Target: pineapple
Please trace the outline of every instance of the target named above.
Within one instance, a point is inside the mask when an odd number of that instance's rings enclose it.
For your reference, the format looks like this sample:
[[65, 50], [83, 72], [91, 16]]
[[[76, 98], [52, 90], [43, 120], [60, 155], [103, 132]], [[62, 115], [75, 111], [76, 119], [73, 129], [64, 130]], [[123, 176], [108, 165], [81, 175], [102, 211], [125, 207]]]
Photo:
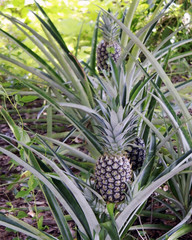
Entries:
[[144, 140], [138, 137], [134, 140], [133, 145], [129, 145], [126, 151], [127, 153], [128, 158], [129, 158], [132, 165], [132, 170], [134, 170], [134, 171], [142, 167], [143, 163], [145, 159], [146, 153]]
[[102, 70], [106, 70], [108, 73], [110, 69], [109, 63], [108, 65], [109, 55], [113, 60], [114, 62], [118, 62], [117, 61], [120, 56], [121, 50], [121, 48], [116, 39], [117, 39], [119, 28], [118, 28], [116, 23], [112, 20], [104, 13], [102, 16], [102, 18], [103, 22], [100, 22], [100, 28], [102, 32], [103, 38], [97, 47], [97, 67], [99, 72], [102, 72]]
[[127, 154], [126, 149], [131, 142], [135, 140], [136, 134], [136, 130], [137, 118], [133, 111], [128, 111], [126, 107], [119, 106], [116, 111], [108, 107], [103, 106], [102, 109], [105, 118], [99, 119], [99, 123], [100, 123], [98, 127], [100, 132], [99, 136], [100, 138], [100, 142], [103, 147], [104, 153], [98, 160], [96, 164], [95, 171], [95, 177], [96, 189], [101, 195], [105, 201], [117, 203], [123, 201], [125, 198], [125, 193], [127, 189], [127, 184], [131, 184], [132, 173], [131, 164]]

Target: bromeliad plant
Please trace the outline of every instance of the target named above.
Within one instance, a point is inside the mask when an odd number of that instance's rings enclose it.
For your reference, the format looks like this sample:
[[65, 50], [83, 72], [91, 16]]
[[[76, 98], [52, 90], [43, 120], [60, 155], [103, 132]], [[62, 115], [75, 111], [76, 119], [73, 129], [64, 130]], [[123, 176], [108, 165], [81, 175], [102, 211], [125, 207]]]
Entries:
[[117, 37], [119, 36], [119, 31], [120, 29], [114, 20], [109, 18], [107, 15], [108, 14], [103, 14], [102, 17], [103, 22], [100, 22], [100, 28], [102, 32], [102, 38], [103, 38], [97, 47], [97, 67], [100, 72], [103, 70], [110, 71], [110, 67], [108, 63], [109, 57], [111, 57], [115, 63], [119, 59], [121, 51], [121, 48], [117, 41]]
[[[68, 166], [72, 166], [69, 158], [64, 157], [51, 148], [46, 142], [51, 142], [57, 145], [68, 149], [70, 154], [78, 156], [78, 159], [82, 159], [88, 161], [95, 161], [91, 157], [59, 141], [43, 136], [37, 136], [37, 141], [42, 143], [48, 149], [45, 155], [33, 147], [34, 135], [32, 140], [24, 130], [16, 126], [6, 111], [2, 110], [2, 113], [7, 120], [15, 135], [18, 140], [1, 134], [1, 138], [5, 139], [10, 145], [13, 141], [18, 144], [19, 148], [14, 147], [21, 153], [21, 157], [1, 147], [1, 152], [12, 158], [39, 179], [39, 184], [45, 196], [57, 223], [63, 239], [73, 239], [62, 210], [66, 209], [77, 226], [78, 239], [123, 239], [134, 230], [139, 230], [147, 228], [155, 228], [168, 231], [170, 229], [160, 225], [157, 226], [152, 224], [148, 226], [143, 225], [131, 226], [143, 208], [146, 201], [155, 190], [162, 196], [162, 192], [158, 189], [161, 185], [169, 180], [172, 181], [174, 177], [185, 169], [191, 167], [192, 161], [185, 163], [192, 156], [192, 151], [189, 151], [176, 161], [177, 165], [172, 164], [161, 173], [157, 175], [153, 181], [149, 181], [147, 186], [141, 188], [142, 184], [146, 180], [149, 168], [145, 168], [134, 182], [130, 183], [130, 178], [127, 192], [120, 193], [124, 198], [126, 194], [127, 201], [119, 204], [110, 203], [106, 203], [93, 187], [75, 176], [70, 170]], [[51, 236], [21, 221], [11, 215], [6, 215], [0, 214], [0, 224], [23, 233], [36, 239], [56, 239]], [[126, 168], [130, 168], [130, 163], [126, 160], [125, 156], [111, 163], [104, 155], [105, 159], [101, 157], [96, 167], [100, 166], [107, 171], [107, 167], [115, 166], [118, 165], [120, 169], [123, 162], [123, 169], [120, 173], [121, 181], [124, 179], [123, 174]], [[174, 228], [167, 232], [168, 235], [179, 236], [181, 228], [184, 234], [191, 230], [190, 225], [182, 225], [189, 220], [190, 215], [186, 214], [182, 221]], [[152, 138], [149, 157], [151, 157], [148, 166], [150, 165], [154, 156], [154, 140]], [[111, 194], [107, 192], [109, 201], [117, 202], [116, 195], [112, 195], [115, 199], [110, 199]], [[52, 160], [57, 159], [61, 165], [62, 169]], [[117, 175], [115, 175], [113, 183], [118, 183]], [[177, 204], [182, 205], [174, 198], [174, 204], [178, 207]], [[87, 171], [77, 165], [75, 167], [82, 171]], [[176, 214], [179, 214], [178, 208], [172, 209]], [[167, 198], [170, 194], [164, 193]], [[158, 239], [167, 239], [165, 236]], [[128, 176], [130, 171], [125, 171]], [[113, 187], [111, 191], [116, 191]], [[106, 171], [106, 179], [108, 179]]]
[[[100, 68], [101, 76], [95, 72], [96, 37], [93, 41], [92, 57], [89, 63], [84, 63], [84, 68], [70, 52], [56, 28], [42, 8], [37, 4], [44, 18], [35, 14], [41, 23], [46, 38], [40, 35], [33, 29], [13, 17], [2, 15], [18, 27], [39, 49], [38, 55], [24, 44], [13, 36], [1, 29], [2, 33], [24, 50], [36, 63], [38, 67], [27, 66], [19, 60], [0, 54], [1, 58], [22, 68], [42, 80], [36, 83], [33, 79], [26, 81], [21, 77], [15, 76], [23, 84], [44, 99], [59, 114], [65, 117], [73, 127], [63, 142], [54, 139], [49, 136], [42, 136], [25, 131], [22, 127], [17, 126], [3, 107], [1, 113], [14, 133], [16, 139], [2, 135], [0, 136], [20, 153], [20, 157], [6, 149], [0, 148], [0, 151], [13, 159], [22, 165], [39, 179], [39, 183], [57, 223], [63, 239], [73, 239], [62, 210], [67, 210], [77, 227], [77, 239], [135, 239], [130, 231], [148, 228], [159, 228], [166, 231], [166, 235], [172, 239], [191, 230], [190, 220], [191, 204], [190, 194], [191, 186], [191, 157], [192, 153], [191, 128], [191, 118], [186, 105], [177, 91], [191, 85], [191, 80], [174, 88], [166, 72], [167, 65], [175, 58], [173, 49], [191, 41], [191, 39], [163, 48], [164, 44], [172, 37], [168, 36], [151, 54], [147, 49], [147, 40], [156, 24], [172, 2], [162, 8], [163, 0], [157, 5], [148, 24], [135, 35], [130, 31], [130, 25], [139, 1], [133, 1], [123, 23], [110, 13], [102, 10], [104, 22], [112, 24], [120, 27], [123, 31], [121, 36], [122, 53], [118, 60], [114, 59], [110, 48], [106, 60], [110, 70], [110, 74]], [[146, 201], [156, 190], [156, 196], [154, 201], [160, 201], [167, 209], [171, 210], [181, 222], [171, 229], [160, 226], [133, 225], [138, 216], [144, 212]], [[51, 236], [30, 226], [14, 217], [1, 214], [0, 219], [1, 224], [15, 230], [20, 231], [36, 239], [56, 239]], [[86, 143], [83, 147], [89, 151], [90, 156], [67, 144], [66, 140], [77, 135]], [[87, 181], [77, 176], [71, 171], [70, 166], [76, 167], [83, 176], [87, 175]], [[169, 188], [170, 194], [158, 188], [165, 182]], [[179, 108], [182, 116], [177, 116], [173, 107]], [[146, 56], [142, 61], [138, 61], [141, 51]], [[168, 97], [174, 100], [174, 107], [169, 102]], [[161, 88], [162, 80], [166, 87], [166, 91]], [[7, 73], [13, 76], [7, 69], [0, 68]], [[165, 199], [170, 199], [170, 205], [166, 203]], [[149, 214], [159, 214], [155, 210]], [[54, 163], [55, 158], [61, 165]], [[167, 239], [164, 235], [158, 239]], [[93, 36], [97, 36], [97, 28]], [[17, 148], [12, 142], [18, 143]], [[147, 147], [147, 157], [145, 152]]]

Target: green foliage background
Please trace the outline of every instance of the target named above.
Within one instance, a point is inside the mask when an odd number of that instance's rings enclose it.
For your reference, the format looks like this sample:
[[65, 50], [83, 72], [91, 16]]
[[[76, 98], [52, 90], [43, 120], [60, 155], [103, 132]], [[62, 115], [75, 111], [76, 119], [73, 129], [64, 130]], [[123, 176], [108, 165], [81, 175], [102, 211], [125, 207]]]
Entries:
[[[78, 44], [78, 59], [86, 61], [89, 59], [91, 48], [92, 35], [94, 30], [95, 23], [99, 10], [98, 5], [104, 9], [109, 9], [114, 13], [118, 12], [121, 18], [126, 7], [128, 9], [132, 0], [85, 0], [38, 0], [38, 2], [44, 9], [62, 35], [70, 51], [74, 54], [76, 53], [77, 42]], [[0, 0], [0, 9], [4, 14], [8, 14], [19, 19], [34, 29], [41, 34], [43, 34], [40, 24], [32, 12], [33, 11], [38, 14], [41, 14], [35, 5], [34, 0]], [[176, 1], [171, 10], [165, 17], [165, 25], [162, 21], [157, 31], [151, 39], [151, 41], [154, 41], [154, 45], [160, 41], [177, 28], [182, 25], [182, 17], [186, 11], [190, 13], [192, 12], [190, 0], [185, 0], [183, 1]], [[149, 9], [153, 8], [153, 0], [142, 0], [140, 3], [135, 16], [131, 27], [133, 32], [135, 32], [143, 26], [145, 25], [150, 14]], [[29, 59], [15, 44], [11, 43], [8, 39], [1, 35], [0, 42], [0, 49], [1, 53], [13, 56], [18, 57], [28, 65], [32, 65], [32, 59]], [[36, 46], [31, 43], [16, 27], [3, 17], [0, 17], [0, 27], [26, 44], [30, 48], [35, 51], [37, 50]], [[183, 33], [179, 33], [186, 38], [190, 37]], [[20, 69], [16, 69], [21, 74], [25, 73]], [[8, 63], [0, 61], [3, 65]], [[14, 67], [9, 64], [8, 68]], [[171, 25], [172, 18], [174, 21]], [[186, 46], [190, 48], [192, 46]], [[179, 4], [181, 2], [184, 4]]]
[[[107, 0], [109, 1], [91, 0], [88, 1], [84, 0], [80, 1], [76, 0], [58, 0], [54, 1], [50, 0], [44, 1], [40, 0], [38, 2], [44, 9], [49, 16], [57, 27], [60, 32], [63, 36], [66, 42], [68, 47], [71, 51], [75, 51], [76, 46], [79, 34], [81, 32], [79, 49], [78, 54], [79, 58], [86, 59], [90, 51], [93, 30], [99, 9], [97, 5], [105, 9], [110, 9], [116, 12], [116, 11], [121, 12], [121, 10], [125, 5], [129, 6], [129, 1], [117, 1]], [[9, 14], [13, 16], [18, 18], [30, 26], [34, 28], [39, 32], [42, 32], [41, 27], [35, 17], [31, 11], [33, 11], [40, 15], [38, 10], [35, 5], [33, 0], [1, 0], [0, 10], [4, 13]], [[0, 26], [6, 30], [8, 30], [10, 34], [15, 33], [16, 31], [15, 27], [4, 19], [1, 22]], [[0, 47], [3, 48], [5, 46], [5, 42], [7, 42], [6, 46], [8, 50], [12, 51], [13, 49], [7, 40], [1, 38], [1, 43]], [[20, 39], [24, 38], [24, 36], [20, 35]]]

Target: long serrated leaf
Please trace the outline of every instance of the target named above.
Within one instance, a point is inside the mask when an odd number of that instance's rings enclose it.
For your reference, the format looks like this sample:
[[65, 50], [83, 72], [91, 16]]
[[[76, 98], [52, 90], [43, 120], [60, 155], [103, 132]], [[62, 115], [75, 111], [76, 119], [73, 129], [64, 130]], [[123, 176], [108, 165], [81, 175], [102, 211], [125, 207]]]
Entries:
[[46, 233], [44, 233], [36, 228], [32, 226], [31, 225], [26, 223], [11, 215], [9, 215], [5, 216], [4, 214], [0, 213], [0, 225], [1, 225], [14, 230], [18, 232], [20, 232], [32, 237], [35, 239], [40, 240], [58, 240], [58, 239]]
[[181, 139], [184, 144], [184, 147], [188, 149], [185, 150], [188, 150], [190, 145], [191, 148], [192, 146], [192, 142], [190, 136], [190, 132], [188, 133], [184, 127], [183, 127], [181, 122], [179, 118], [176, 114], [171, 105], [167, 100], [166, 98], [157, 85], [152, 81], [152, 83], [154, 86], [157, 92], [160, 96], [162, 98], [163, 102], [159, 100], [156, 96], [152, 96], [157, 99], [163, 107], [163, 109], [166, 113], [167, 111], [167, 115], [170, 119], [173, 124], [180, 134], [181, 135]]
[[[53, 155], [61, 164], [66, 172], [67, 173], [71, 175], [72, 176], [73, 174], [71, 170], [63, 160], [50, 146], [47, 142], [45, 142], [43, 138], [38, 135], [37, 137], [38, 137], [43, 144], [44, 146], [48, 147], [49, 150]], [[72, 180], [74, 179], [74, 181], [79, 188], [80, 189], [82, 190], [80, 185], [79, 184], [77, 180], [76, 182], [76, 179], [73, 178]]]
[[[35, 44], [47, 58], [58, 70], [62, 75], [62, 80], [65, 75], [65, 73], [61, 67], [57, 64], [55, 60], [51, 55], [46, 49], [45, 46], [49, 47], [48, 48], [55, 57], [55, 54], [53, 54], [52, 47], [53, 46], [50, 46], [48, 41], [44, 38], [42, 37], [32, 29], [30, 28], [25, 24], [12, 17], [7, 16], [1, 13], [0, 14], [8, 19], [22, 32]], [[27, 33], [24, 29], [19, 26], [19, 25], [23, 26], [29, 30], [29, 31], [33, 33], [33, 35], [32, 36]]]
[[63, 238], [64, 239], [73, 240], [73, 238], [70, 230], [66, 220], [62, 211], [56, 199], [50, 190], [46, 186], [42, 186], [43, 188], [44, 195], [46, 198], [50, 207], [52, 212], [53, 212], [55, 219], [58, 225], [60, 231]]
[[[182, 231], [182, 227], [185, 226], [186, 226], [186, 222], [191, 218], [192, 210], [192, 208], [190, 208], [189, 212], [187, 214], [182, 221], [181, 221], [169, 231], [165, 234], [157, 239], [158, 240], [166, 240], [167, 238], [167, 236], [171, 236], [172, 235], [173, 237], [178, 236], [179, 238], [179, 234], [181, 237], [183, 232], [184, 233], [186, 231], [187, 234], [187, 229], [189, 229], [188, 227], [186, 230], [183, 229]], [[192, 228], [192, 227], [190, 224], [190, 228], [191, 230]], [[172, 239], [172, 240], [175, 238], [169, 238], [167, 239]]]
[[[153, 97], [152, 96], [150, 100], [149, 98], [150, 103], [149, 101], [148, 109], [146, 114], [148, 119], [151, 121], [153, 117], [153, 114], [155, 109], [156, 103], [156, 99]], [[145, 126], [143, 134], [143, 138], [146, 143], [147, 141], [147, 140], [149, 133], [150, 129], [149, 126]], [[171, 52], [171, 50], [167, 55], [164, 62], [163, 67], [165, 69], [167, 68], [168, 60], [170, 56]], [[157, 75], [156, 84], [159, 88], [160, 87], [162, 83], [162, 81], [160, 77], [158, 76]], [[154, 91], [155, 90], [152, 90], [152, 94]]]
[[[65, 156], [61, 151], [61, 153], [57, 153], [64, 162], [69, 166], [79, 170], [80, 171], [86, 173], [87, 175], [89, 171], [94, 168], [95, 164], [95, 162], [93, 164], [91, 161], [85, 160], [85, 162], [79, 161], [79, 159], [76, 159]], [[32, 145], [32, 148], [44, 154], [47, 154], [47, 156], [53, 156], [51, 152], [47, 149], [40, 147], [36, 145]], [[92, 161], [95, 161], [95, 160], [90, 157]]]
[[1, 15], [6, 18], [8, 19], [15, 24], [18, 24], [28, 30], [38, 39], [50, 49], [51, 47], [50, 43], [43, 37], [39, 34], [33, 29], [31, 28], [26, 24], [22, 22], [16, 18], [12, 17], [14, 16], [10, 16], [3, 14], [1, 11], [0, 14]]
[[[174, 0], [171, 0], [167, 5], [166, 4], [164, 8], [160, 13], [159, 15], [158, 12], [158, 11], [161, 6], [163, 2], [164, 1], [161, 1], [161, 5], [160, 3], [156, 9], [155, 13], [151, 16], [151, 21], [148, 23], [141, 29], [136, 33], [136, 35], [138, 38], [142, 36], [147, 30], [148, 28], [152, 28], [159, 20], [165, 13], [164, 13], [170, 5]], [[131, 39], [128, 43], [121, 55], [119, 59], [118, 60], [117, 65], [119, 65], [123, 60], [124, 59], [126, 58], [128, 52], [130, 52], [130, 51], [134, 44], [135, 44], [133, 40]], [[158, 14], [157, 16], [154, 15]], [[128, 24], [130, 24], [129, 22]], [[127, 14], [128, 16], [128, 13]], [[126, 27], [126, 24], [125, 25]]]
[[[27, 83], [25, 83], [25, 85], [31, 88], [35, 91], [42, 97], [45, 99], [52, 105], [61, 113], [65, 115], [67, 119], [71, 122], [82, 132], [89, 142], [90, 143], [92, 144], [99, 153], [103, 152], [103, 150], [101, 146], [96, 138], [96, 136], [91, 133], [88, 129], [84, 127], [82, 123], [76, 119], [68, 112], [63, 110], [60, 105], [56, 102], [43, 91], [39, 88], [31, 84]], [[81, 109], [82, 110], [86, 112], [91, 113], [100, 118], [102, 118], [94, 110], [85, 106], [82, 106], [78, 104], [68, 103], [62, 103], [61, 105], [71, 108]]]
[[[54, 195], [45, 184], [44, 184], [40, 181], [39, 181], [41, 189], [46, 199], [51, 211], [52, 211], [54, 217], [63, 238], [71, 239], [72, 240], [72, 236], [68, 225], [62, 210], [59, 204]], [[48, 172], [52, 170], [53, 169], [50, 169], [40, 161], [38, 161], [39, 159], [35, 157], [33, 153], [27, 149], [25, 147], [24, 149], [27, 156], [28, 154], [31, 163], [34, 167], [37, 170], [42, 173], [42, 170], [46, 172]], [[58, 188], [62, 189], [64, 188], [62, 184], [59, 185], [59, 186], [53, 181]]]
[[172, 57], [169, 59], [169, 63], [173, 62], [174, 61], [178, 61], [180, 59], [184, 59], [184, 58], [192, 55], [192, 51], [187, 51], [183, 53], [176, 54]]
[[35, 1], [35, 3], [36, 5], [44, 16], [48, 23], [48, 24], [37, 15], [34, 13], [36, 17], [40, 20], [40, 22], [51, 29], [50, 33], [51, 32], [54, 33], [55, 37], [56, 35], [59, 43], [60, 41], [60, 45], [61, 44], [63, 49], [68, 53], [69, 53], [69, 51], [62, 37], [53, 23], [46, 13], [43, 9], [38, 3], [38, 2]]
[[[63, 69], [63, 70], [65, 73], [65, 78], [68, 79], [69, 83], [70, 81], [72, 86], [75, 90], [75, 94], [79, 99], [83, 105], [90, 106], [91, 103], [93, 106], [93, 101], [92, 96], [88, 82], [85, 76], [83, 75], [85, 78], [81, 79], [84, 80], [81, 82], [76, 74], [76, 73], [73, 68], [73, 64], [69, 58], [68, 57], [68, 56], [62, 53], [60, 48], [58, 48], [58, 47], [53, 40], [52, 36], [48, 30], [43, 26], [43, 29], [47, 37], [51, 43], [53, 48], [54, 48], [57, 59]], [[82, 83], [84, 83], [85, 89], [83, 87]], [[86, 88], [86, 93], [85, 91]]]
[[[53, 193], [61, 203], [71, 216], [80, 228], [82, 232], [86, 233], [90, 238], [93, 234], [93, 230], [97, 225], [98, 227], [98, 223], [95, 216], [92, 211], [89, 205], [82, 194], [75, 186], [67, 176], [66, 177], [64, 173], [61, 173], [57, 166], [50, 160], [44, 156], [40, 156], [47, 161], [51, 166], [62, 174], [62, 178], [64, 178], [64, 180], [66, 187], [65, 192], [66, 190], [65, 199], [64, 198], [64, 197], [46, 177], [31, 166], [20, 158], [18, 157], [14, 154], [0, 147], [0, 151], [12, 158], [21, 165], [35, 175], [38, 179], [46, 184]], [[24, 144], [23, 143], [24, 146], [32, 151], [34, 151], [34, 149], [33, 149], [28, 146]], [[35, 153], [39, 155], [38, 151]]]
[[[155, 190], [165, 182], [183, 170], [191, 166], [192, 166], [192, 162], [187, 162], [189, 163], [186, 163], [177, 168], [172, 169], [172, 171], [164, 175], [157, 180], [153, 182], [147, 187], [143, 190], [138, 192], [135, 196], [134, 198], [119, 216], [118, 216], [116, 221], [119, 231], [124, 232], [124, 228], [126, 227], [126, 224], [125, 224], [127, 220], [134, 210], [135, 209], [147, 199]], [[191, 157], [189, 156], [192, 155], [192, 149], [189, 153], [188, 151], [187, 157]]]
[[41, 18], [36, 14], [34, 12], [34, 14], [42, 24], [48, 30], [58, 43], [70, 59], [74, 64], [79, 72], [82, 76], [84, 75], [81, 68], [74, 57], [70, 52], [67, 47], [67, 46], [64, 41], [62, 37], [57, 29], [51, 20], [41, 6], [35, 1], [35, 2], [37, 6], [44, 16], [48, 23], [48, 24]]
[[[168, 239], [169, 240], [173, 240], [178, 239], [183, 236], [187, 234], [187, 233], [191, 233], [192, 231], [192, 224], [186, 224], [184, 225], [170, 236]], [[160, 240], [162, 238], [158, 239]]]
[[97, 42], [98, 30], [99, 23], [100, 13], [99, 13], [97, 17], [95, 26], [93, 34], [91, 47], [90, 62], [90, 68], [91, 68], [93, 73], [95, 73], [95, 69], [96, 55]]
[[136, 82], [138, 83], [134, 85], [130, 93], [129, 100], [130, 101], [134, 101], [141, 91], [145, 86], [145, 85], [153, 79], [154, 79], [154, 78], [156, 75], [156, 73], [153, 73], [153, 74], [143, 81]]
[[[130, 4], [129, 10], [128, 10], [124, 21], [124, 25], [128, 28], [130, 29], [130, 28], [132, 21], [134, 15], [137, 7], [140, 1], [141, 0], [134, 0], [136, 1], [132, 1], [131, 6]], [[127, 34], [123, 31], [122, 34], [121, 40], [121, 44], [123, 47], [124, 49], [127, 46], [128, 38]]]
[[69, 115], [71, 114], [66, 113], [65, 114], [68, 118], [69, 119], [78, 127], [78, 130], [79, 128], [94, 147], [95, 147], [98, 152], [102, 154], [103, 153], [103, 149], [96, 138], [96, 136], [86, 129], [80, 122], [73, 118], [73, 116]]
[[188, 139], [189, 139], [189, 144], [182, 130], [182, 126], [179, 126], [178, 122], [176, 120], [172, 114], [169, 110], [168, 106], [170, 105], [165, 105], [159, 98], [154, 95], [152, 96], [159, 102], [163, 109], [167, 114], [167, 115], [171, 121], [174, 127], [179, 134], [181, 141], [183, 145], [184, 151], [188, 151], [191, 148], [190, 145], [191, 143], [191, 146], [192, 146], [189, 135], [187, 136], [187, 133], [186, 135]]
[[[48, 85], [49, 85], [56, 88], [57, 89], [61, 90], [65, 95], [69, 97], [69, 99], [76, 102], [77, 100], [78, 102], [78, 98], [73, 95], [75, 94], [73, 94], [62, 85], [59, 84], [53, 81], [53, 79], [48, 75], [47, 75], [39, 70], [35, 68], [27, 66], [20, 62], [14, 59], [8, 57], [4, 55], [0, 54], [0, 58], [1, 58], [18, 66], [29, 72], [30, 72], [43, 80], [49, 83]], [[5, 69], [1, 67], [0, 68], [1, 69], [6, 72], [9, 73], [10, 76], [14, 76], [15, 78], [20, 80], [23, 84], [31, 84], [28, 82], [24, 81], [24, 79], [22, 77], [15, 75], [6, 69]], [[33, 86], [35, 86], [34, 83]]]
[[148, 154], [148, 156], [145, 162], [146, 163], [148, 163], [141, 173], [142, 175], [140, 186], [142, 188], [147, 182], [151, 174], [151, 171], [155, 160], [156, 152], [156, 138], [154, 133], [152, 133], [149, 149]]
[[8, 33], [1, 29], [0, 30], [1, 34], [2, 33], [12, 41], [18, 45], [20, 47], [31, 57], [42, 67], [47, 70], [47, 71], [51, 76], [54, 79], [59, 83], [63, 83], [64, 82], [62, 78], [55, 72], [53, 68], [51, 68], [49, 64], [37, 54], [24, 44]]
[[[68, 178], [66, 174], [51, 160], [34, 149], [27, 145], [19, 141], [15, 141], [20, 144], [26, 149], [28, 149], [33, 152], [42, 159], [49, 164], [60, 177], [60, 179], [63, 184], [59, 184], [62, 185], [57, 189], [62, 189], [59, 194], [64, 192], [63, 198], [74, 213], [76, 213], [77, 218], [79, 219], [81, 224], [84, 226], [87, 231], [87, 235], [89, 230], [88, 228], [88, 224], [87, 220], [89, 217], [89, 215], [91, 216], [91, 220], [89, 219], [90, 225], [92, 224], [94, 225], [96, 220], [95, 216], [91, 209], [87, 204], [88, 204], [85, 199], [80, 190], [73, 184], [72, 180]], [[38, 171], [43, 178], [44, 176], [40, 169], [38, 164], [34, 161], [34, 156], [30, 154], [30, 158], [33, 162], [35, 169], [34, 171]], [[30, 167], [32, 166], [28, 165], [26, 166]], [[90, 226], [90, 229], [92, 229], [92, 226]], [[83, 209], [84, 214], [83, 212], [82, 214], [82, 209]], [[11, 139], [13, 138], [9, 137], [7, 137]], [[87, 215], [87, 219], [85, 217]], [[83, 208], [81, 209], [80, 206]], [[85, 212], [86, 215], [84, 216]], [[8, 150], [7, 153], [9, 153]]]
[[80, 158], [86, 161], [93, 163], [95, 163], [95, 159], [92, 158], [88, 155], [82, 152], [77, 149], [72, 147], [69, 145], [59, 141], [55, 139], [44, 136], [41, 136], [42, 138], [51, 142], [60, 146], [62, 146], [68, 150], [70, 155], [72, 155]]
[[173, 50], [179, 47], [188, 43], [192, 42], [192, 37], [191, 39], [183, 40], [167, 46], [164, 48], [155, 53], [154, 55], [158, 61], [159, 58], [160, 59], [169, 52], [170, 49]]
[[159, 179], [161, 177], [170, 172], [175, 168], [179, 167], [187, 158], [188, 160], [188, 156], [189, 156], [189, 158], [192, 153], [192, 148], [191, 150], [184, 154], [176, 160], [169, 166], [160, 174], [159, 175], [155, 180]]
[[148, 59], [153, 67], [156, 71], [162, 80], [165, 84], [172, 95], [172, 96], [180, 108], [181, 113], [182, 112], [186, 122], [189, 129], [189, 130], [192, 129], [192, 122], [191, 117], [182, 99], [175, 88], [174, 87], [171, 81], [161, 66], [158, 62], [156, 58], [152, 55], [143, 43], [123, 24], [113, 16], [113, 15], [102, 9], [105, 13], [111, 17], [114, 21], [118, 23], [118, 25], [122, 28], [135, 44], [139, 46], [139, 47]]
[[129, 229], [130, 231], [141, 230], [164, 230], [166, 231], [170, 229], [171, 227], [167, 225], [161, 224], [144, 224], [140, 225], [135, 225], [130, 227]]

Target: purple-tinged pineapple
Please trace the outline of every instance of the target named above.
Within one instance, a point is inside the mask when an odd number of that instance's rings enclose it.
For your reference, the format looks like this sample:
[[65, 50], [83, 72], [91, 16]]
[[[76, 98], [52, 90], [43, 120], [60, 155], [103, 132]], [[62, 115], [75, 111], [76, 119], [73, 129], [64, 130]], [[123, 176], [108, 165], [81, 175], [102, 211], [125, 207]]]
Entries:
[[132, 166], [132, 168], [134, 171], [141, 168], [145, 159], [146, 155], [145, 143], [144, 142], [140, 137], [138, 137], [134, 140], [133, 145], [129, 145], [126, 150], [128, 157]]
[[111, 19], [104, 13], [102, 16], [102, 22], [100, 22], [100, 28], [102, 32], [103, 38], [97, 47], [97, 67], [99, 72], [103, 72], [101, 71], [104, 70], [108, 72], [110, 71], [109, 60], [109, 55], [114, 62], [115, 62], [119, 59], [121, 51], [121, 48], [117, 40], [119, 33], [119, 28], [115, 22]]
[[101, 195], [106, 202], [112, 202], [117, 203], [123, 201], [125, 198], [125, 194], [127, 190], [127, 184], [131, 184], [132, 172], [131, 164], [126, 151], [128, 145], [134, 140], [136, 135], [137, 117], [133, 112], [127, 113], [127, 108], [119, 107], [117, 111], [111, 109], [106, 106], [104, 112], [105, 110], [104, 119], [102, 116], [99, 122], [100, 136], [100, 142], [103, 147], [104, 153], [97, 161], [95, 169], [95, 177], [96, 189]]

